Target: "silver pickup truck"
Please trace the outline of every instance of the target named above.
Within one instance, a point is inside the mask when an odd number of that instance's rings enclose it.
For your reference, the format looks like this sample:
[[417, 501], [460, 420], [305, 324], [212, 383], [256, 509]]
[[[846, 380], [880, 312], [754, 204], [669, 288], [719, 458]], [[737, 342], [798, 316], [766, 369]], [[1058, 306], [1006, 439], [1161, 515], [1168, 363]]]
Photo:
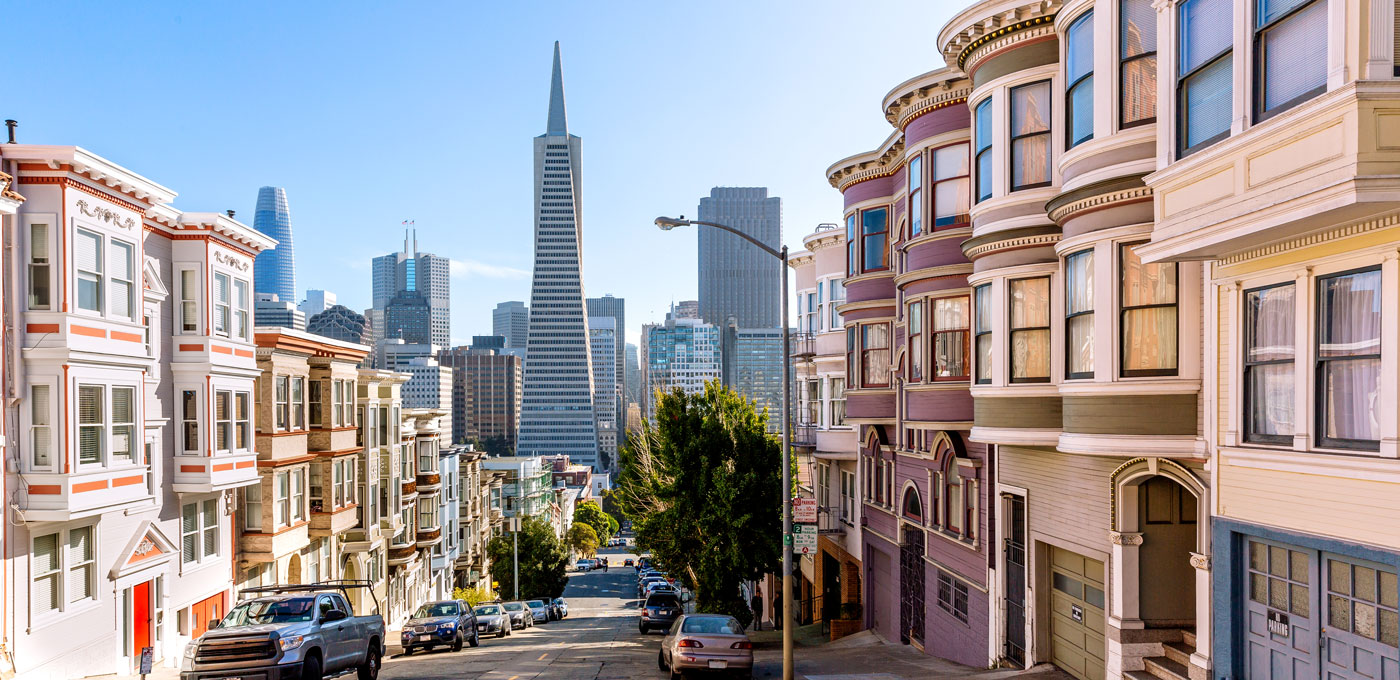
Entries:
[[211, 622], [208, 632], [185, 647], [180, 680], [314, 680], [355, 670], [360, 680], [376, 680], [385, 648], [385, 626], [381, 615], [355, 616], [346, 596], [349, 587], [367, 587], [363, 582], [341, 582], [246, 589], [242, 594], [256, 596], [236, 604], [221, 621]]

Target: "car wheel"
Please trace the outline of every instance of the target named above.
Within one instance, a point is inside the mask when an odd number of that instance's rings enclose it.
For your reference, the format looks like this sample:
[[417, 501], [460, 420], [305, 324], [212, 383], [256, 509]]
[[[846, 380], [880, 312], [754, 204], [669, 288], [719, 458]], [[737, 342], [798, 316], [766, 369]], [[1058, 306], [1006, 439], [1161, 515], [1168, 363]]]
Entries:
[[675, 667], [674, 658], [671, 659], [672, 663], [670, 664], [669, 677], [673, 680], [683, 680], [683, 673]]
[[667, 670], [667, 666], [664, 657], [664, 652], [658, 649], [658, 665], [659, 669], [663, 671]]
[[427, 645], [424, 650], [430, 653], [431, 653], [434, 648], [434, 645]]
[[480, 637], [479, 632], [475, 632], [471, 638], [469, 643], [472, 648], [478, 647], [480, 643]]
[[455, 636], [451, 647], [452, 651], [456, 652], [461, 650], [463, 646], [463, 638], [460, 629]]
[[403, 656], [408, 656], [412, 654], [415, 649], [411, 646], [404, 646], [402, 653]]
[[381, 664], [381, 654], [379, 645], [375, 642], [371, 642], [366, 653], [365, 662], [357, 668], [357, 672], [358, 680], [376, 680]]
[[508, 633], [508, 627], [504, 626], [498, 631], [496, 638], [504, 638]]
[[313, 654], [303, 662], [302, 671], [302, 676], [303, 680], [322, 680], [323, 675], [321, 661], [319, 657]]
[[646, 624], [639, 624], [639, 630], [642, 635], [648, 634], [648, 628]]

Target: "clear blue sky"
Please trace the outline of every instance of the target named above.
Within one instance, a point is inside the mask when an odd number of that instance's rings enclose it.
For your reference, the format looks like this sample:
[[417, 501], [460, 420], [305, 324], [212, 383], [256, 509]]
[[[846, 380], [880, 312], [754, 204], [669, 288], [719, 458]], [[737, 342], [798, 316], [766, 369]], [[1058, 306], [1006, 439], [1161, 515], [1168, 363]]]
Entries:
[[178, 191], [176, 206], [186, 210], [234, 210], [251, 224], [257, 189], [266, 184], [286, 187], [294, 222], [298, 289], [324, 288], [360, 311], [370, 303], [369, 259], [402, 246], [401, 221], [415, 220], [421, 249], [455, 259], [452, 319], [454, 343], [491, 332], [490, 311], [499, 300], [528, 300], [532, 252], [531, 139], [545, 129], [552, 42], [561, 40], [570, 130], [583, 138], [583, 224], [585, 289], [590, 297], [609, 293], [627, 298], [628, 340], [635, 342], [641, 323], [661, 318], [671, 301], [696, 297], [696, 238], [691, 232], [661, 232], [650, 225], [656, 215], [692, 214], [712, 186], [766, 186], [783, 200], [785, 241], [795, 250], [817, 223], [839, 221], [842, 201], [823, 176], [830, 162], [875, 147], [891, 130], [880, 112], [881, 96], [904, 79], [944, 65], [935, 47], [936, 33], [962, 2], [800, 2], [572, 3], [372, 3], [364, 2], [118, 3], [13, 3], [6, 8], [5, 52], [11, 56], [0, 117], [20, 120], [19, 142], [81, 146]]

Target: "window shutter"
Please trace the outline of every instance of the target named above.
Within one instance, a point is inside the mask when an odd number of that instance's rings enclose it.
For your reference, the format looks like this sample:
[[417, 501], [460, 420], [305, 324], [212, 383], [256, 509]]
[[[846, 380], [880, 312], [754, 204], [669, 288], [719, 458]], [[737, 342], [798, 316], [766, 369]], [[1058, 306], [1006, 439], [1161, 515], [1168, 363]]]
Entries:
[[218, 530], [219, 526], [218, 517], [217, 499], [204, 500], [203, 507], [203, 556], [213, 556], [218, 554]]
[[111, 268], [110, 275], [116, 278], [128, 281], [132, 279], [132, 271], [133, 247], [129, 244], [117, 241], [111, 241]]
[[69, 602], [75, 602], [92, 597], [92, 539], [90, 526], [79, 529], [74, 529], [69, 531], [68, 560], [68, 574], [67, 585]]
[[97, 235], [78, 230], [74, 246], [75, 267], [82, 270], [93, 272], [100, 272], [100, 258], [101, 238]]
[[215, 284], [214, 297], [217, 302], [227, 304], [229, 292], [228, 289], [228, 277], [221, 274], [217, 274], [214, 278]]
[[59, 592], [56, 572], [59, 568], [58, 533], [40, 536], [34, 539], [32, 572], [41, 576], [35, 578], [33, 597], [38, 612], [56, 611], [59, 607]]
[[36, 263], [48, 263], [50, 256], [49, 251], [50, 247], [49, 242], [49, 224], [30, 224], [30, 236], [31, 262]]
[[112, 422], [120, 424], [134, 422], [133, 403], [133, 390], [129, 388], [113, 388], [112, 395]]
[[182, 510], [182, 545], [183, 563], [195, 562], [198, 558], [197, 548], [198, 520], [198, 512], [196, 504], [185, 504]]
[[32, 464], [40, 467], [51, 465], [52, 443], [51, 431], [49, 427], [51, 423], [50, 398], [50, 386], [45, 384], [37, 384], [31, 386], [30, 406], [31, 410], [31, 423], [33, 427], [31, 435], [32, 447]]

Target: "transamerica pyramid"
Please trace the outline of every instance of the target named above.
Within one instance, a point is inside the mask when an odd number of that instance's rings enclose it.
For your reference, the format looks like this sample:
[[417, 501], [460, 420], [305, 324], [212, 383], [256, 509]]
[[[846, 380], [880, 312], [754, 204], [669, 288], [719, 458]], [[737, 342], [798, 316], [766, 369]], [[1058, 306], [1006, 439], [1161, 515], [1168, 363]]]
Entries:
[[516, 455], [568, 455], [571, 461], [601, 470], [593, 398], [592, 371], [581, 259], [580, 137], [568, 133], [559, 44], [555, 45], [546, 134], [534, 138], [535, 232], [534, 260], [520, 430]]

